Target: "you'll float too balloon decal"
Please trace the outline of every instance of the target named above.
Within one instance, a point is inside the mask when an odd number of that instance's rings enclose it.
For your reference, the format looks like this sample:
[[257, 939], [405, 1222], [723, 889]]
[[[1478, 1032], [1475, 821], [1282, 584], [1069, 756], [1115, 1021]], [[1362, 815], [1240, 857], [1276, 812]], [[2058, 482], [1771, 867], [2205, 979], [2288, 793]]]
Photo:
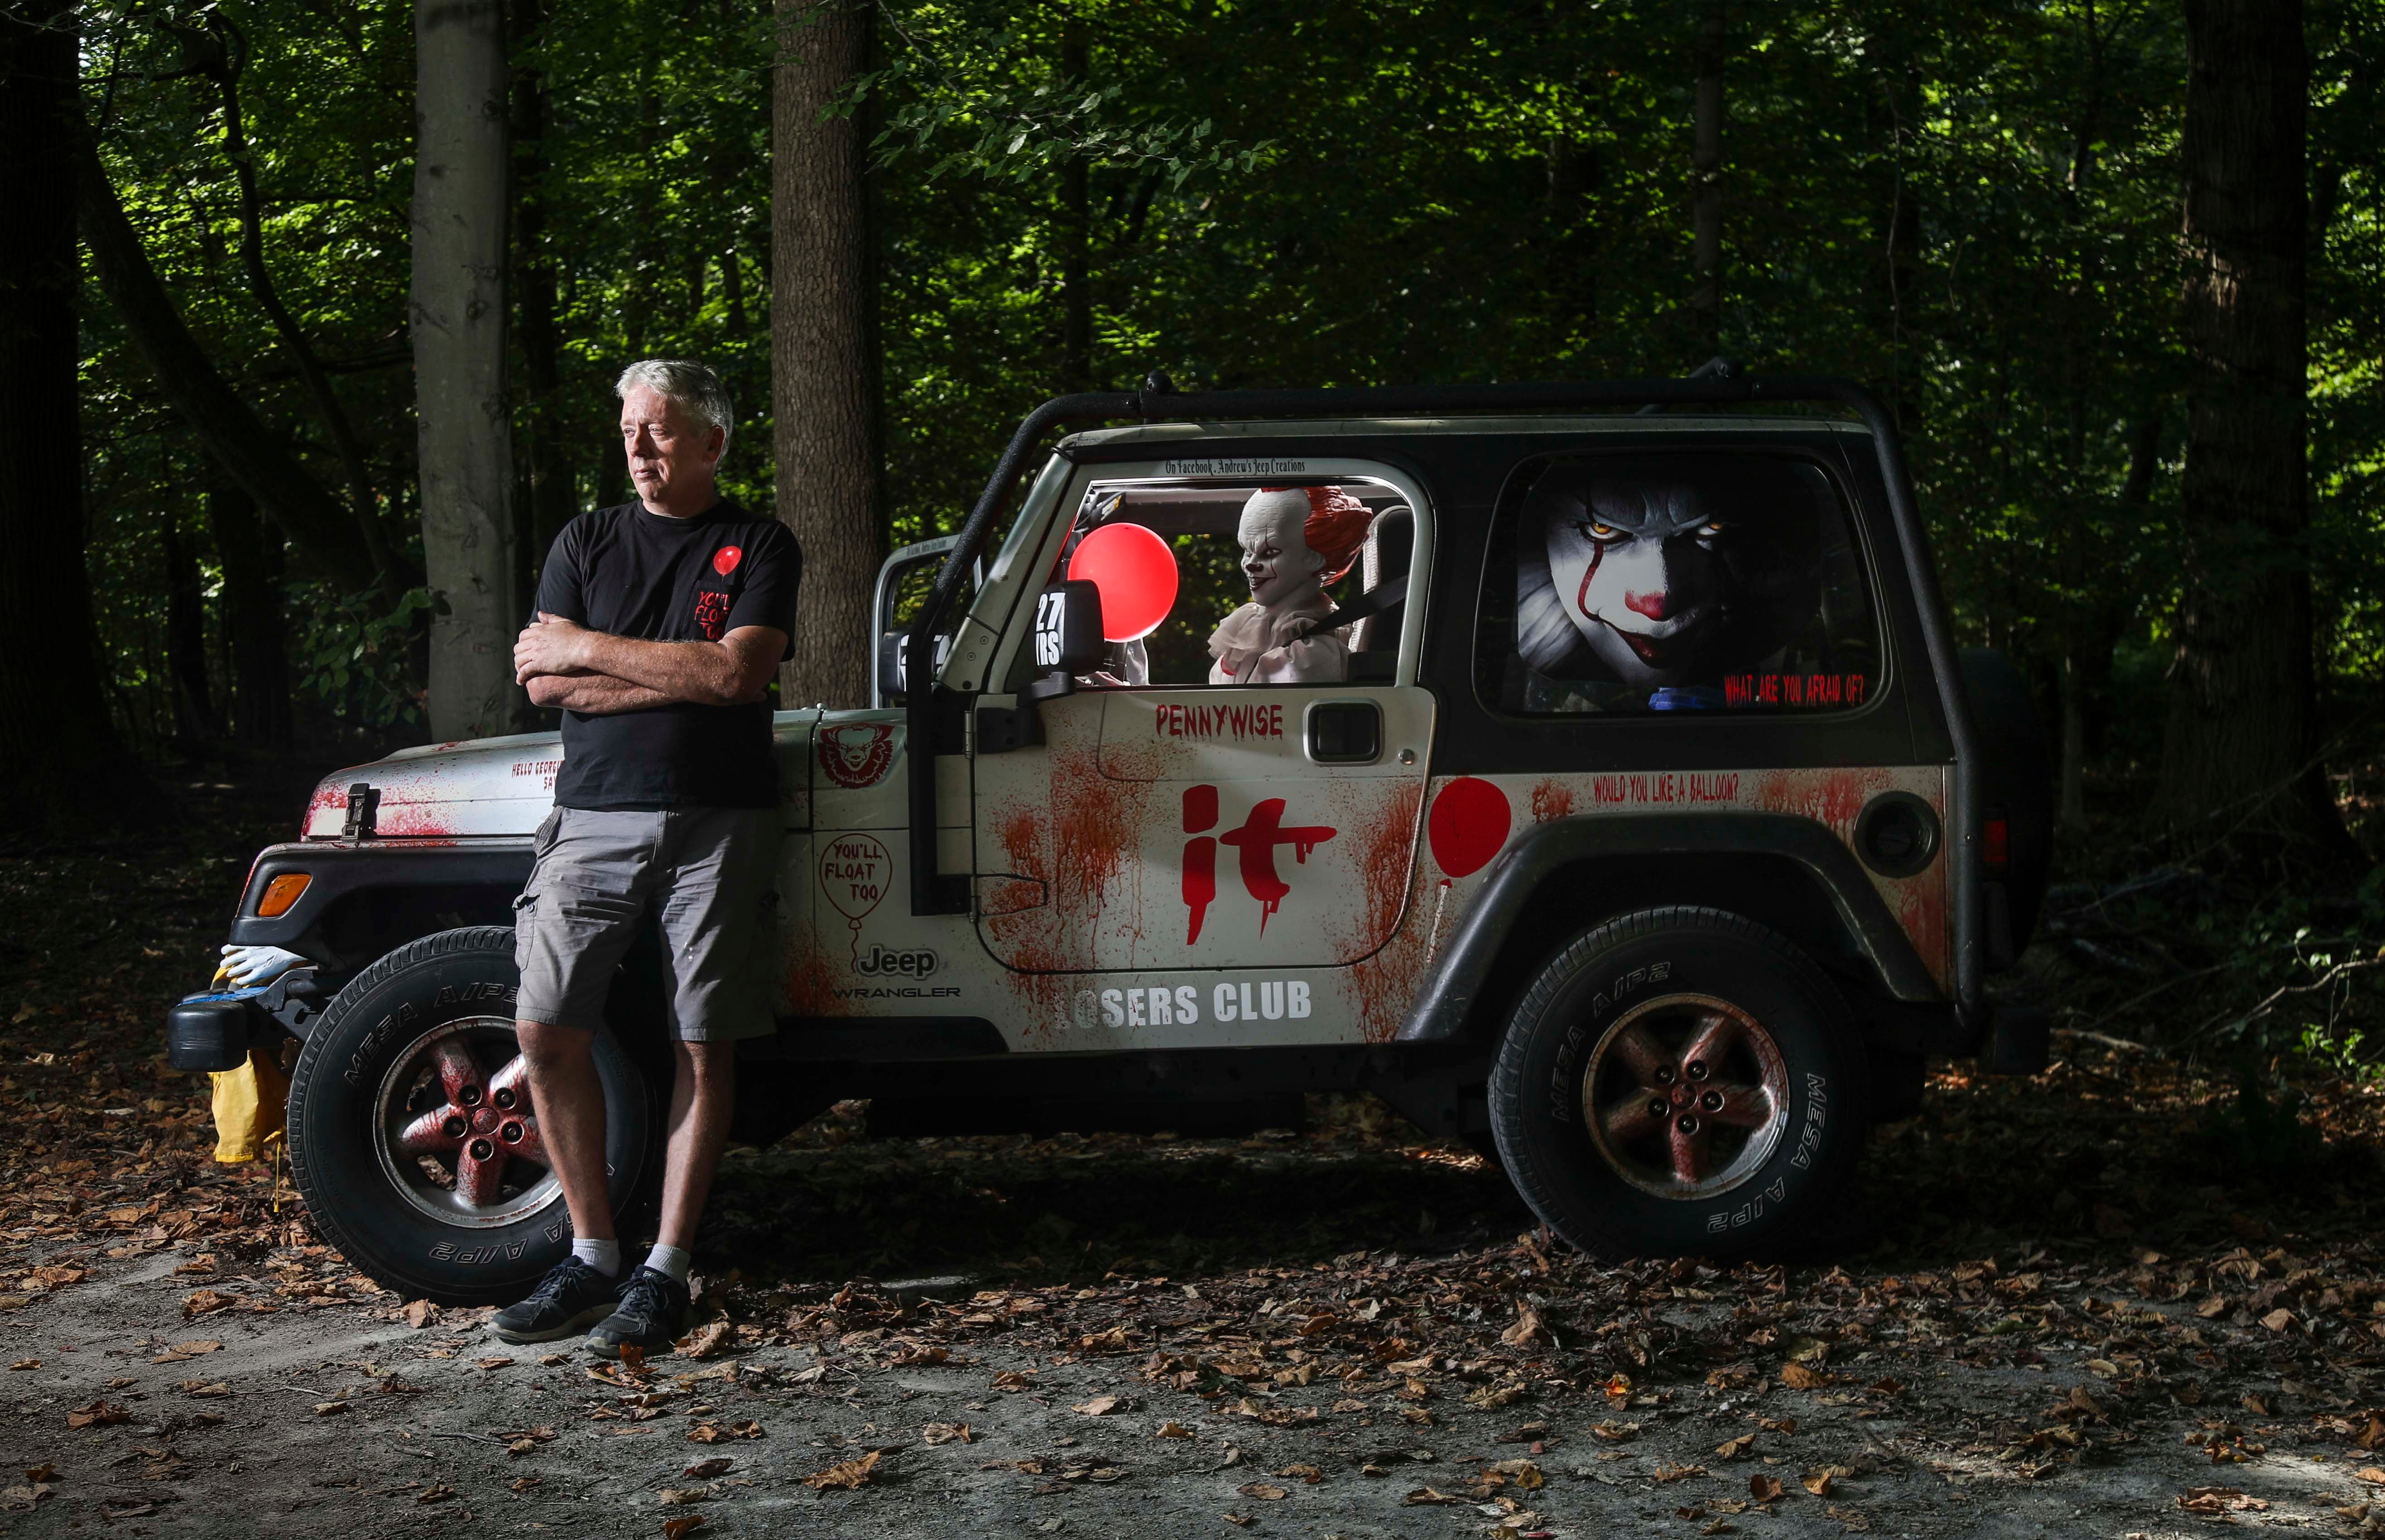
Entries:
[[893, 863], [890, 853], [879, 840], [867, 835], [848, 834], [829, 840], [819, 860], [818, 874], [822, 894], [836, 910], [846, 917], [851, 937], [850, 950], [856, 962], [862, 921], [884, 900], [893, 880]]
[[1436, 947], [1442, 909], [1451, 885], [1481, 870], [1504, 847], [1513, 825], [1513, 812], [1505, 795], [1494, 783], [1466, 776], [1449, 782], [1435, 799], [1428, 817], [1427, 835], [1431, 856], [1443, 874], [1438, 886], [1430, 945]]

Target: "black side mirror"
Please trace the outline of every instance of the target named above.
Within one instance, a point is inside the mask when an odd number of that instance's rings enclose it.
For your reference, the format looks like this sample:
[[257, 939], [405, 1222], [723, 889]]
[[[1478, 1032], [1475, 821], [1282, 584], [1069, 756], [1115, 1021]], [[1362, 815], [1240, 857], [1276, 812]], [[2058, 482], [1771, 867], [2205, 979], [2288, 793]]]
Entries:
[[1074, 693], [1077, 675], [1093, 673], [1108, 657], [1098, 586], [1089, 580], [1067, 580], [1048, 586], [1039, 596], [1017, 707], [976, 709], [976, 743], [979, 753], [1001, 753], [1044, 741], [1040, 716], [1041, 703]]
[[[907, 653], [909, 640], [907, 633], [896, 632], [883, 635], [879, 640], [877, 664], [880, 698], [889, 702], [904, 695], [907, 689]], [[935, 663], [928, 675], [931, 678], [942, 670], [950, 654], [951, 635], [939, 633], [935, 638]]]
[[1039, 597], [1031, 642], [1033, 667], [1038, 674], [1055, 672], [1069, 676], [1089, 673], [1099, 666], [1107, 654], [1098, 586], [1090, 580], [1066, 580], [1047, 587]]

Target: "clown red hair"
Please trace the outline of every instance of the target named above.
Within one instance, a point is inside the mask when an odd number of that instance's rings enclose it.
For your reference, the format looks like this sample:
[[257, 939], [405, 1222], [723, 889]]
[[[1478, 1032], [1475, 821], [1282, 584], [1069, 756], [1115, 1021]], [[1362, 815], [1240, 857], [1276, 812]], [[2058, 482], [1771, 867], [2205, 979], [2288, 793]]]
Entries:
[[1310, 487], [1302, 489], [1263, 488], [1266, 492], [1299, 491], [1305, 494], [1311, 509], [1304, 522], [1303, 538], [1311, 550], [1324, 559], [1317, 578], [1320, 585], [1330, 585], [1343, 577], [1355, 561], [1374, 516], [1364, 503], [1333, 487]]

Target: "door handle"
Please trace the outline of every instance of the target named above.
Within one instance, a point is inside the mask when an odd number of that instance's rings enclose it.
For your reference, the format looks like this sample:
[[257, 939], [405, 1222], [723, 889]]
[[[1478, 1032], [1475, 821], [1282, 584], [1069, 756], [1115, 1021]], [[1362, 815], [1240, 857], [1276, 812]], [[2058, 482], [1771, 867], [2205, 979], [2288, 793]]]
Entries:
[[1380, 757], [1382, 738], [1380, 709], [1375, 701], [1320, 701], [1310, 707], [1306, 716], [1305, 740], [1308, 758], [1318, 764], [1349, 764], [1372, 763]]

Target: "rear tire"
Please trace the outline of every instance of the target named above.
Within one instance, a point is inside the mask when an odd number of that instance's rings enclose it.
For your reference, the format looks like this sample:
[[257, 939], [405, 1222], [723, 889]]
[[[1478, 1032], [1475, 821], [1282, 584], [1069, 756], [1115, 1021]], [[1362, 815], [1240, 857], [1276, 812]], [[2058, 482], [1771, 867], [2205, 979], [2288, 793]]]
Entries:
[[[293, 1175], [315, 1228], [356, 1266], [401, 1295], [453, 1305], [510, 1304], [568, 1252], [573, 1234], [560, 1190], [543, 1162], [528, 1084], [512, 1038], [518, 980], [511, 929], [474, 926], [423, 938], [391, 951], [345, 987], [307, 1037], [293, 1073], [289, 1099], [288, 1143]], [[653, 1090], [609, 1028], [597, 1034], [593, 1055], [606, 1099], [607, 1164], [616, 1219], [629, 1212], [649, 1167], [659, 1164], [659, 1124]]]
[[1842, 997], [1814, 963], [1784, 938], [1742, 916], [1684, 906], [1632, 913], [1587, 931], [1552, 958], [1514, 1012], [1492, 1073], [1488, 1105], [1503, 1164], [1530, 1208], [1562, 1237], [1599, 1259], [1670, 1255], [1729, 1257], [1786, 1252], [1821, 1228], [1844, 1198], [1862, 1145], [1871, 1100], [1865, 1047]]

